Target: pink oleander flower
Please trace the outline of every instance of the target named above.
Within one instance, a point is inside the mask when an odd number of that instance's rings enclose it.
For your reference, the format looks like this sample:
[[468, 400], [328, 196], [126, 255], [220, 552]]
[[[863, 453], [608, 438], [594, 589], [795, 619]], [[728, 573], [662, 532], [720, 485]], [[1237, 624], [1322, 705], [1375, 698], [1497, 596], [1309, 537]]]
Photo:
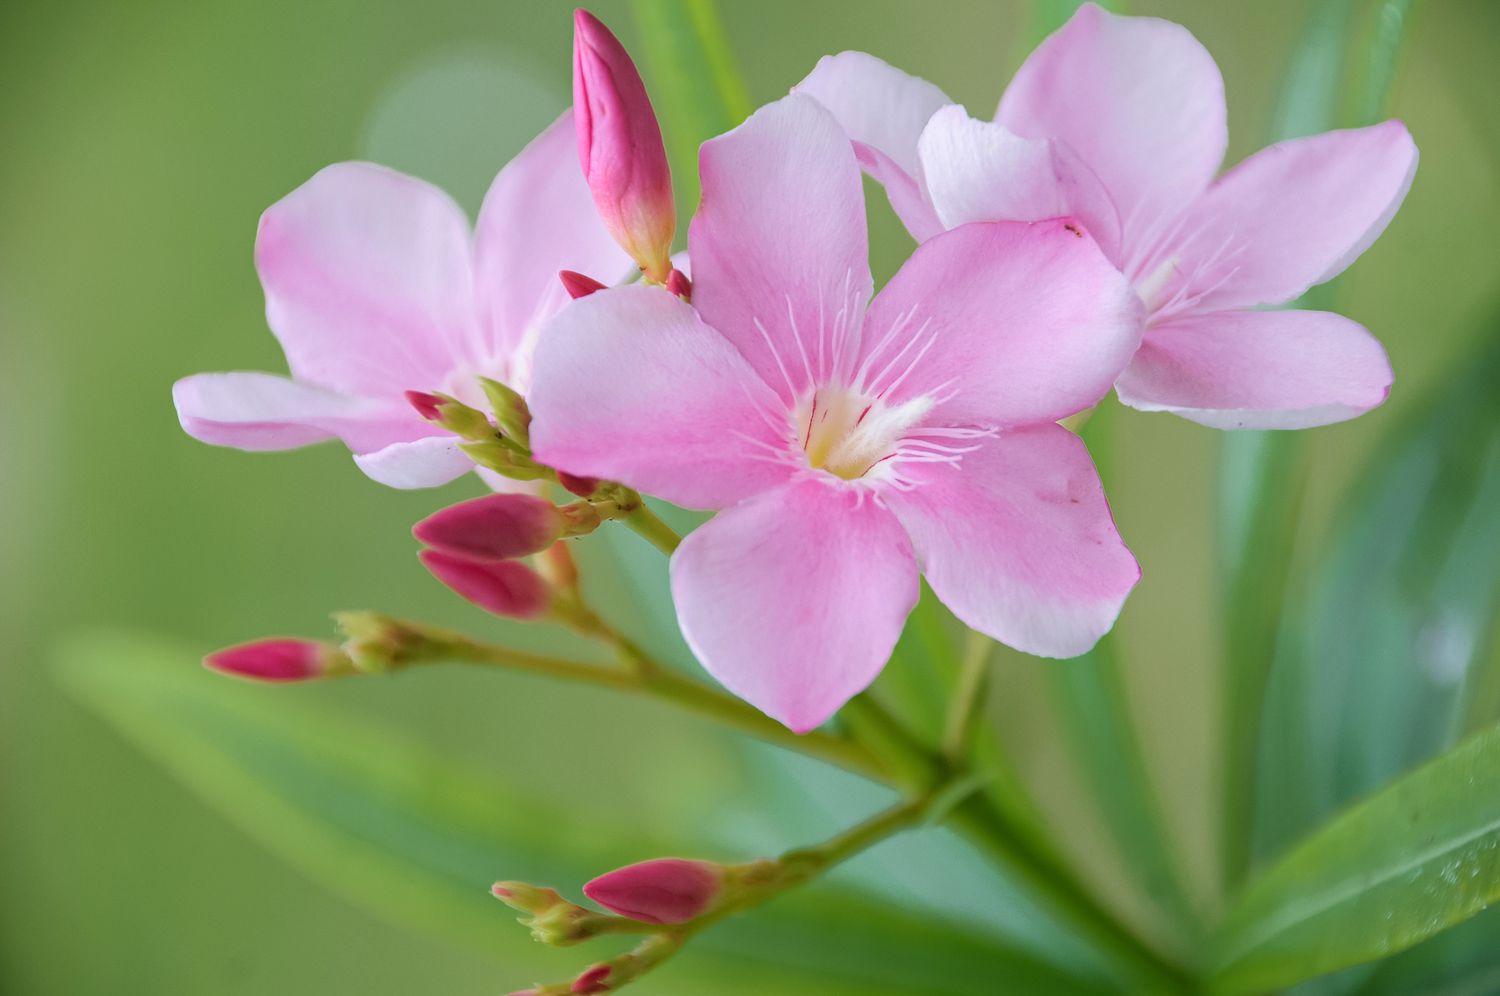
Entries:
[[1054, 422], [1098, 402], [1139, 344], [1139, 299], [1077, 224], [971, 224], [928, 240], [873, 301], [859, 163], [835, 118], [811, 98], [793, 94], [701, 147], [702, 205], [691, 226], [692, 304], [652, 285], [610, 289], [576, 300], [553, 320], [539, 342], [531, 395], [531, 439], [537, 458], [571, 473], [617, 480], [683, 506], [724, 511], [688, 537], [671, 559], [671, 584], [682, 630], [703, 665], [728, 688], [796, 731], [812, 729], [877, 676], [917, 598], [919, 568], [940, 598], [968, 624], [1019, 649], [1047, 656], [1079, 655], [1109, 629], [1140, 572], [1115, 530], [1095, 471], [1082, 442]]
[[723, 889], [724, 876], [722, 867], [711, 862], [674, 858], [663, 858], [644, 861], [617, 869], [595, 878], [582, 887], [586, 896], [618, 915], [648, 923], [661, 924], [682, 923], [696, 918], [711, 907]]
[[936, 87], [858, 51], [825, 58], [796, 89], [817, 98], [841, 120], [867, 170], [884, 185], [894, 208], [918, 241], [971, 221], [1036, 220], [1065, 214], [1080, 219], [1145, 302], [1148, 326], [1140, 351], [1115, 384], [1121, 402], [1144, 411], [1168, 411], [1217, 428], [1300, 428], [1346, 420], [1382, 403], [1389, 391], [1392, 374], [1382, 346], [1363, 327], [1339, 315], [1318, 311], [1254, 309], [1286, 303], [1341, 272], [1380, 236], [1409, 189], [1419, 156], [1400, 121], [1277, 143], [1215, 179], [1228, 142], [1222, 80], [1214, 60], [1186, 29], [1162, 19], [1114, 16], [1089, 3], [1029, 57], [1004, 93], [994, 122], [974, 121]]
[[603, 222], [622, 247], [635, 259], [648, 279], [660, 283], [668, 281], [672, 266], [670, 251], [676, 228], [676, 216], [669, 168], [658, 123], [643, 82], [631, 58], [615, 36], [593, 15], [581, 9], [575, 11], [573, 86], [578, 153], [583, 172]]
[[425, 421], [403, 393], [439, 390], [482, 408], [481, 374], [524, 389], [537, 328], [570, 299], [557, 277], [564, 267], [620, 279], [634, 269], [601, 224], [574, 160], [572, 114], [566, 113], [499, 172], [486, 197], [473, 235], [461, 209], [445, 194], [424, 182], [375, 165], [355, 162], [331, 165], [265, 212], [259, 225], [254, 256], [266, 297], [268, 323], [285, 351], [292, 377], [252, 372], [201, 374], [177, 382], [172, 392], [186, 432], [204, 442], [250, 450], [287, 449], [338, 437], [349, 446], [362, 470], [380, 483], [403, 488], [441, 485], [474, 468], [453, 435]]

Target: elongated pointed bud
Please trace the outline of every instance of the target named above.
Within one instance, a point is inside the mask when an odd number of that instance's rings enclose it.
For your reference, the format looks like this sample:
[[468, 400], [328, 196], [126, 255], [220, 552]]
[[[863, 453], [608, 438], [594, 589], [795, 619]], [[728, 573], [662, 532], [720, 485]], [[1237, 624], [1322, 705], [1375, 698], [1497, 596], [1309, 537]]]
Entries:
[[582, 888], [586, 896], [615, 913], [632, 919], [655, 924], [674, 924], [692, 920], [712, 907], [724, 886], [724, 872], [721, 866], [711, 862], [663, 857], [623, 867], [595, 878]]
[[611, 988], [608, 983], [609, 977], [614, 973], [614, 966], [607, 964], [601, 964], [590, 967], [583, 972], [571, 984], [571, 994], [597, 994], [608, 992]]
[[659, 126], [637, 68], [619, 41], [596, 17], [579, 8], [574, 16], [574, 116], [581, 165], [601, 219], [616, 241], [635, 259], [649, 280], [663, 284], [671, 273], [670, 249], [676, 225], [670, 173]]
[[666, 290], [686, 301], [691, 301], [692, 285], [690, 279], [681, 271], [674, 268], [666, 281]]
[[529, 429], [532, 418], [527, 403], [521, 394], [503, 383], [480, 376], [479, 381], [502, 434], [524, 447], [529, 446]]
[[506, 560], [541, 552], [565, 534], [569, 522], [563, 512], [550, 502], [534, 496], [516, 493], [489, 495], [461, 502], [438, 511], [415, 525], [411, 533], [420, 542], [433, 549], [478, 560]]
[[559, 274], [559, 278], [565, 289], [572, 299], [585, 297], [600, 290], [606, 289], [606, 285], [595, 279], [574, 271], [562, 270]]
[[494, 614], [504, 617], [522, 619], [536, 619], [546, 614], [552, 608], [553, 596], [544, 580], [530, 567], [519, 561], [481, 561], [458, 555], [430, 549], [421, 551], [418, 556], [425, 567], [440, 581], [468, 601]]
[[229, 675], [261, 681], [278, 683], [310, 680], [341, 674], [355, 673], [348, 657], [336, 646], [324, 642], [293, 638], [269, 638], [237, 645], [217, 651], [205, 657], [204, 664], [209, 668]]
[[557, 477], [559, 484], [569, 492], [579, 497], [588, 498], [599, 488], [601, 481], [597, 478], [574, 475], [558, 470]]
[[474, 440], [488, 440], [495, 438], [495, 430], [484, 413], [444, 394], [416, 391], [405, 391], [406, 399], [423, 419], [433, 423], [465, 439]]

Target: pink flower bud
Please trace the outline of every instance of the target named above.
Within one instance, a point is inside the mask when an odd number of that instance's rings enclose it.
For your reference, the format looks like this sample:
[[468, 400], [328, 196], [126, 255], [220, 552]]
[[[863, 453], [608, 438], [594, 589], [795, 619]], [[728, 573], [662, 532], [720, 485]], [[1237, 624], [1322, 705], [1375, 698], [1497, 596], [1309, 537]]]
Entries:
[[442, 420], [442, 416], [440, 408], [443, 403], [443, 399], [431, 393], [409, 390], [404, 393], [406, 399], [423, 419], [427, 421], [438, 422]]
[[481, 561], [437, 550], [424, 550], [419, 553], [419, 559], [435, 577], [465, 599], [496, 615], [521, 619], [535, 619], [546, 613], [551, 606], [551, 594], [544, 580], [525, 564], [519, 561]]
[[226, 674], [268, 682], [288, 682], [321, 678], [343, 657], [338, 648], [321, 642], [294, 638], [269, 638], [222, 649], [207, 656], [203, 662], [209, 668]]
[[663, 283], [671, 272], [670, 249], [676, 226], [671, 180], [660, 129], [639, 73], [623, 46], [597, 18], [581, 9], [575, 12], [574, 61], [574, 113], [581, 166], [602, 220], [616, 241], [635, 259], [650, 280]]
[[587, 498], [599, 487], [601, 481], [597, 478], [573, 475], [562, 471], [557, 471], [557, 477], [560, 485], [571, 493], [580, 497]]
[[559, 274], [559, 278], [565, 289], [572, 299], [582, 298], [603, 289], [606, 289], [606, 285], [595, 279], [574, 271], [562, 270]]
[[710, 862], [671, 858], [663, 858], [632, 864], [595, 878], [582, 888], [586, 896], [613, 912], [628, 918], [654, 924], [676, 924], [693, 919], [709, 909], [722, 889], [723, 875], [721, 867]]
[[692, 285], [690, 279], [679, 270], [674, 268], [666, 281], [666, 290], [686, 301], [691, 301]]
[[550, 502], [534, 496], [516, 493], [491, 494], [446, 507], [419, 522], [412, 529], [413, 536], [425, 546], [448, 553], [479, 560], [505, 560], [528, 555], [544, 550], [563, 535], [567, 524], [566, 517]]
[[613, 971], [613, 966], [606, 964], [599, 964], [587, 969], [576, 978], [572, 984], [571, 989], [572, 994], [597, 994], [606, 992], [610, 989], [607, 980]]

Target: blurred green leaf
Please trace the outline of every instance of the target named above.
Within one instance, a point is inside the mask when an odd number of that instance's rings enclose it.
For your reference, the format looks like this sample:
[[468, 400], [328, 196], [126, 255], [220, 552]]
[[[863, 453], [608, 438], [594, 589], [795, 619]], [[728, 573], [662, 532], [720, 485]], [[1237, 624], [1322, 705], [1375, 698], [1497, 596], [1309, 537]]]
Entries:
[[[1283, 632], [1281, 627], [1305, 479], [1304, 440], [1299, 432], [1226, 432], [1222, 442], [1220, 480], [1220, 536], [1225, 634], [1223, 809], [1220, 826], [1223, 881], [1233, 889], [1251, 864], [1256, 818], [1257, 769], [1268, 684]], [[1338, 100], [1355, 33], [1351, 29], [1352, 0], [1322, 0], [1310, 13], [1285, 78], [1270, 137], [1274, 142], [1335, 128]], [[1370, 73], [1362, 88], [1361, 114], [1373, 114], [1384, 106], [1401, 42], [1407, 4], [1401, 4], [1401, 16], [1383, 19], [1370, 44]], [[1323, 285], [1303, 297], [1297, 307], [1327, 307], [1333, 285]]]
[[[536, 945], [486, 893], [495, 878], [512, 877], [575, 888], [593, 873], [663, 849], [598, 831], [596, 814], [550, 812], [487, 778], [394, 734], [305, 706], [292, 688], [257, 688], [204, 672], [191, 652], [141, 637], [112, 633], [76, 640], [61, 652], [60, 676], [71, 693], [158, 761], [221, 814], [303, 871], [377, 912], [505, 958], [509, 970], [564, 975], [589, 960], [583, 952], [559, 952]], [[970, 994], [1099, 991], [1088, 981], [962, 924], [907, 913], [861, 894], [824, 887], [801, 890], [762, 912], [736, 918], [695, 939], [691, 950], [654, 979], [653, 993], [702, 993], [707, 985], [722, 993], [917, 993]]]
[[1379, 964], [1378, 969], [1358, 990], [1359, 996], [1487, 996], [1500, 991], [1500, 906], [1494, 906], [1470, 920]]
[[1440, 391], [1396, 426], [1375, 450], [1374, 462], [1350, 493], [1348, 512], [1321, 564], [1317, 585], [1298, 613], [1295, 631], [1279, 657], [1267, 708], [1261, 791], [1276, 802], [1259, 815], [1258, 838], [1263, 854], [1284, 846], [1341, 805], [1448, 746], [1469, 729], [1497, 719], [1490, 693], [1500, 670], [1487, 650], [1495, 640], [1495, 610], [1500, 601], [1500, 516], [1500, 393], [1500, 338], [1487, 329], [1474, 356], [1442, 381]]
[[632, 9], [640, 28], [646, 74], [651, 82], [652, 99], [663, 126], [679, 207], [687, 211], [697, 206], [698, 188], [697, 147], [704, 141], [731, 129], [751, 113], [753, 106], [735, 61], [713, 0], [633, 0]]
[[1500, 897], [1500, 726], [1474, 737], [1345, 812], [1291, 852], [1252, 884], [1229, 912], [1215, 939], [1216, 991], [1226, 994], [1263, 992], [1343, 967], [1389, 956], [1470, 917]]

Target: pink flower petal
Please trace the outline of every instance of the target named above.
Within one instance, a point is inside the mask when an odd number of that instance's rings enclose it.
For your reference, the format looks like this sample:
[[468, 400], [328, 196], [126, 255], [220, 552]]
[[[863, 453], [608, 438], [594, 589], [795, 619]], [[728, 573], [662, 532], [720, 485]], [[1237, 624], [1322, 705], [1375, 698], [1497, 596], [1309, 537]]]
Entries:
[[703, 198], [690, 230], [694, 304], [705, 320], [734, 344], [764, 380], [789, 400], [813, 382], [823, 382], [838, 346], [858, 330], [859, 314], [873, 286], [867, 259], [867, 234], [860, 172], [850, 142], [831, 114], [809, 96], [795, 94], [765, 106], [733, 131], [704, 143], [700, 152]]
[[730, 508], [688, 536], [671, 560], [671, 583], [683, 634], [705, 668], [727, 688], [798, 733], [817, 727], [876, 677], [890, 654], [918, 595], [918, 577], [909, 542], [899, 524], [872, 492], [817, 477], [808, 477]]
[[821, 58], [811, 74], [792, 90], [813, 97], [833, 114], [855, 145], [857, 158], [868, 173], [884, 186], [893, 207], [915, 239], [922, 242], [943, 229], [924, 195], [917, 146], [919, 136], [934, 112], [953, 103], [937, 86], [893, 67], [872, 55], [855, 50]]
[[1185, 221], [1180, 245], [1166, 252], [1179, 257], [1178, 268], [1189, 276], [1186, 292], [1194, 296], [1193, 310], [1199, 312], [1286, 302], [1343, 271], [1376, 240], [1396, 213], [1412, 183], [1419, 154], [1405, 126], [1396, 120], [1365, 128], [1332, 132], [1271, 145], [1232, 169], [1208, 191]]
[[1074, 217], [1092, 234], [1107, 258], [1119, 262], [1120, 222], [1113, 204], [1097, 177], [1068, 146], [1052, 140], [1022, 138], [997, 123], [977, 121], [956, 105], [936, 112], [922, 134], [919, 145], [929, 197], [944, 229], [975, 221], [1037, 221], [1060, 217]]
[[202, 442], [248, 450], [276, 450], [292, 448], [339, 437], [355, 450], [377, 449], [396, 441], [412, 439], [431, 431], [403, 402], [400, 406], [346, 395], [292, 381], [284, 377], [261, 372], [205, 373], [181, 379], [173, 385], [173, 398], [183, 429]]
[[1030, 138], [1059, 138], [1072, 148], [1101, 180], [1120, 213], [1127, 252], [1143, 252], [1211, 182], [1221, 163], [1228, 139], [1222, 78], [1211, 56], [1184, 27], [1161, 19], [1112, 15], [1088, 3], [1034, 51], [1018, 71], [1001, 100], [996, 120], [1018, 134]]
[[617, 480], [686, 507], [719, 508], [783, 482], [788, 476], [790, 426], [780, 402], [729, 342], [700, 320], [692, 307], [659, 287], [631, 286], [602, 291], [575, 301], [550, 323], [538, 346], [535, 377], [528, 400], [534, 419], [530, 430], [533, 450], [540, 461], [573, 474]]
[[1099, 401], [1140, 344], [1140, 303], [1129, 284], [1074, 222], [1055, 222], [970, 224], [934, 237], [919, 248], [872, 303], [865, 325], [865, 387], [893, 404], [924, 395], [940, 399], [927, 423], [973, 423], [1010, 426], [1057, 420]]
[[367, 163], [340, 163], [324, 169], [264, 213], [256, 242], [256, 263], [266, 295], [268, 322], [283, 346], [294, 378], [349, 393], [400, 399], [402, 390], [440, 385], [459, 357], [482, 359], [471, 283], [468, 223], [462, 212], [446, 194], [419, 180]]
[[546, 129], [498, 173], [486, 196], [477, 222], [473, 248], [476, 296], [490, 356], [507, 358], [520, 348], [530, 331], [557, 312], [570, 299], [559, 279], [559, 272], [567, 269], [610, 284], [621, 280], [636, 269], [602, 224], [577, 163], [577, 148], [571, 110]]
[[1123, 403], [1146, 411], [1170, 411], [1214, 428], [1293, 429], [1327, 424], [1352, 418], [1384, 402], [1392, 382], [1391, 368], [1381, 344], [1359, 324], [1336, 314], [1310, 311], [1238, 311], [1184, 317], [1150, 329], [1138, 354], [1116, 386]]
[[475, 469], [474, 463], [458, 446], [460, 439], [445, 434], [404, 442], [397, 442], [377, 451], [354, 456], [355, 462], [364, 473], [377, 482], [397, 489], [417, 489], [441, 486]]
[[1057, 425], [1041, 425], [1006, 432], [964, 455], [958, 468], [939, 463], [901, 466], [902, 476], [917, 483], [911, 491], [887, 493], [889, 505], [911, 536], [923, 572], [934, 592], [965, 624], [1017, 649], [1043, 657], [1074, 657], [1088, 650], [1112, 625], [1140, 573], [1135, 560], [1116, 532], [1097, 474], [1082, 441]]

